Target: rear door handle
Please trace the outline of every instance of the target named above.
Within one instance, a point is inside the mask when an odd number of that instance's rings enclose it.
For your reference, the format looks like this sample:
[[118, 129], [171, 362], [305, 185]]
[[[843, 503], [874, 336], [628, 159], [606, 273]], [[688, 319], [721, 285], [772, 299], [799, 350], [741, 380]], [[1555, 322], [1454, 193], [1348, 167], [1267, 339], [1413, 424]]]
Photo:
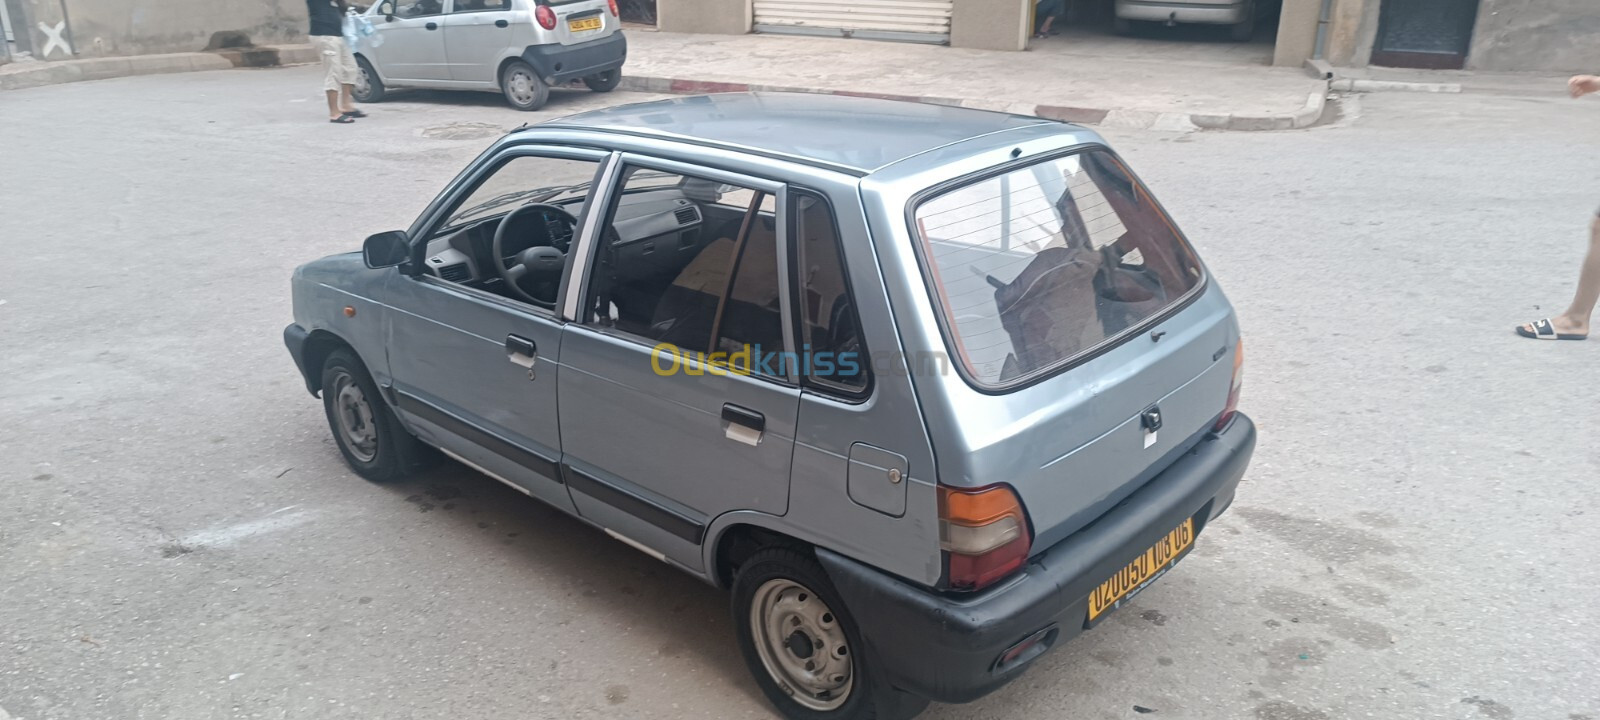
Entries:
[[501, 19], [494, 22], [495, 26], [501, 28], [505, 28], [509, 26], [508, 20]]
[[431, 31], [438, 29], [438, 24], [435, 22], [429, 22], [425, 24], [424, 28]]
[[534, 341], [511, 333], [506, 339], [505, 344], [509, 361], [515, 364], [528, 369], [530, 380], [534, 378], [535, 365], [537, 361], [537, 347]]
[[764, 433], [765, 419], [761, 413], [732, 403], [726, 403], [722, 406], [721, 417], [725, 438], [752, 446], [758, 446]]

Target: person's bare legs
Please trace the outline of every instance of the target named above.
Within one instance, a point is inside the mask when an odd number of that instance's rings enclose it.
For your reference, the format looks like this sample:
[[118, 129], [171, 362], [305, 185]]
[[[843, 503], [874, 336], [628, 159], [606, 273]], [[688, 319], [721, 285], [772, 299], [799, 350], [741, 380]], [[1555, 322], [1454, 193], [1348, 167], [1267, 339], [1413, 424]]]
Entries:
[[1561, 315], [1551, 318], [1551, 322], [1557, 332], [1565, 334], [1588, 334], [1591, 316], [1600, 298], [1600, 215], [1591, 222], [1591, 231], [1590, 242], [1586, 257], [1581, 267], [1577, 291], [1569, 308]]
[[354, 84], [341, 84], [341, 88], [339, 94], [339, 104], [338, 109], [344, 113], [352, 113], [356, 111], [352, 97]]
[[340, 106], [340, 91], [328, 90], [325, 93], [327, 100], [330, 120], [337, 120], [343, 113]]

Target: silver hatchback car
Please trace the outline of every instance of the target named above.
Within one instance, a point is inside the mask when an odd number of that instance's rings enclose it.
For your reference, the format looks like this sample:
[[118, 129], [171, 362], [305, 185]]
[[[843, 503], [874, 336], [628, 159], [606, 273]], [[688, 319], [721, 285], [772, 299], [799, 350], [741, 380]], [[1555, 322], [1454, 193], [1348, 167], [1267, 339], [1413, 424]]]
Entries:
[[1235, 311], [1181, 232], [1123, 160], [1089, 129], [1038, 118], [875, 99], [776, 94], [730, 94], [673, 99], [596, 111], [521, 129], [498, 141], [442, 191], [407, 230], [372, 235], [363, 251], [314, 260], [296, 270], [286, 343], [350, 467], [375, 482], [403, 477], [430, 446], [657, 559], [730, 591], [736, 632], [746, 662], [764, 693], [787, 718], [908, 718], [932, 701], [969, 702], [1013, 680], [1047, 651], [1101, 621], [1174, 566], [1231, 502], [1255, 447], [1255, 426], [1237, 410], [1242, 360]]
[[622, 32], [616, 0], [378, 0], [366, 13], [376, 32], [376, 40], [364, 41], [356, 54], [359, 74], [354, 96], [360, 102], [377, 102], [395, 88], [455, 89], [502, 92], [513, 108], [532, 111], [544, 107], [551, 87], [581, 79], [592, 91], [609, 92], [618, 86], [626, 56], [626, 41]]

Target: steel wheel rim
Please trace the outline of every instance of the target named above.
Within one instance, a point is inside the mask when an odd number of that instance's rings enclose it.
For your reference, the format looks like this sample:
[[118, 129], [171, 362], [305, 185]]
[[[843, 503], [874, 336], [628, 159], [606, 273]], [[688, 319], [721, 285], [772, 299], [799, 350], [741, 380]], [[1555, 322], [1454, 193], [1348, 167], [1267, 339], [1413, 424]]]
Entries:
[[513, 100], [520, 105], [531, 105], [535, 98], [534, 79], [526, 70], [516, 69], [509, 73], [507, 85]]
[[370, 96], [372, 86], [371, 81], [371, 77], [365, 65], [361, 65], [358, 70], [357, 82], [353, 92], [359, 97], [366, 97]]
[[792, 580], [778, 578], [766, 582], [754, 593], [749, 621], [758, 654], [769, 675], [784, 693], [803, 706], [816, 711], [831, 711], [841, 706], [849, 699], [853, 684], [853, 655], [840, 620], [816, 593]]
[[350, 374], [341, 370], [334, 380], [332, 391], [336, 420], [342, 442], [352, 455], [361, 462], [371, 462], [377, 455], [378, 436], [374, 421], [372, 406], [360, 386]]

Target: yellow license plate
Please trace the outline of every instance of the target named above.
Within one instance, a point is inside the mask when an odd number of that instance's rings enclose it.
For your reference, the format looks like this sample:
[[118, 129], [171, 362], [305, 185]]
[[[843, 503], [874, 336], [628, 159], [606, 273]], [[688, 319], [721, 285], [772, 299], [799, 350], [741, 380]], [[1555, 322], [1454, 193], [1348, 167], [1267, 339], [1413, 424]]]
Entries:
[[1117, 607], [1122, 600], [1141, 590], [1169, 567], [1185, 551], [1192, 545], [1194, 538], [1193, 521], [1191, 517], [1098, 587], [1090, 596], [1088, 620], [1092, 622], [1105, 613]]
[[569, 31], [576, 32], [598, 30], [603, 27], [603, 22], [601, 18], [595, 17], [588, 18], [569, 20]]

